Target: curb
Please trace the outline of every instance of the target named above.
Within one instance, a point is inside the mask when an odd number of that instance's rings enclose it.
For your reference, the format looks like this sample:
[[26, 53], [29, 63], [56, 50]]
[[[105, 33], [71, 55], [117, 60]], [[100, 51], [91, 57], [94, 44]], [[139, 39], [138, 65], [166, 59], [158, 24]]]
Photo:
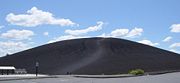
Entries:
[[77, 76], [79, 75], [75, 76], [77, 75], [73, 76], [73, 77], [86, 78], [121, 78], [132, 77], [143, 76], [145, 75], [124, 75], [122, 76], [123, 75], [113, 76], [107, 76], [109, 75], [105, 76], [101, 75], [103, 76]]
[[0, 81], [5, 81], [18, 80], [27, 80], [34, 79], [38, 79], [51, 78], [58, 78], [54, 76], [48, 76], [46, 77], [24, 77], [20, 78], [22, 77], [18, 78], [14, 77], [13, 79], [13, 77], [11, 78], [0, 79]]

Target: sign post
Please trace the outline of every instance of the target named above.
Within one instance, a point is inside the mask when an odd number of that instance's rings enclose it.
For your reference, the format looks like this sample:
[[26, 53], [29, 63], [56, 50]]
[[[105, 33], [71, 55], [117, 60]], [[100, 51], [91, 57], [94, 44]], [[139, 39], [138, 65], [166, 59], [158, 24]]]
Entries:
[[39, 64], [40, 63], [36, 62], [36, 78], [38, 74], [38, 70]]

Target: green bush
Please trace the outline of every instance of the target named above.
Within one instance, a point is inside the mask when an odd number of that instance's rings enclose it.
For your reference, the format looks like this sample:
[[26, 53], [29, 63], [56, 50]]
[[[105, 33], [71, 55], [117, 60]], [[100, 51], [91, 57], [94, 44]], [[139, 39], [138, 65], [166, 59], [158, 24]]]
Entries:
[[144, 70], [140, 69], [134, 69], [136, 70], [131, 70], [130, 69], [129, 74], [138, 75], [143, 75], [144, 74]]

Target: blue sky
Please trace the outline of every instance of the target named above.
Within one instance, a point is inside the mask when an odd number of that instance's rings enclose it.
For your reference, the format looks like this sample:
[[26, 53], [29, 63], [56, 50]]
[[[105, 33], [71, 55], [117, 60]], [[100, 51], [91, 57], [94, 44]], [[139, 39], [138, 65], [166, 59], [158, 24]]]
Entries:
[[180, 53], [180, 11], [179, 0], [53, 0], [55, 1], [49, 0], [5, 0], [0, 2], [0, 56], [4, 56], [8, 53], [10, 54], [18, 52], [27, 49], [45, 44], [63, 40], [80, 38], [93, 37], [110, 37], [121, 38], [130, 40], [164, 49]]

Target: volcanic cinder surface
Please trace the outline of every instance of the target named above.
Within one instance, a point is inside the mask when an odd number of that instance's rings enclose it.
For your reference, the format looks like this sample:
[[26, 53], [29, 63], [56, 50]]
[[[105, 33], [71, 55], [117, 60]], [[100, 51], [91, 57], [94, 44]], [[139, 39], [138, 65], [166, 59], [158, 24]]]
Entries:
[[42, 74], [67, 74], [67, 72], [71, 73], [72, 74], [106, 74], [115, 74], [126, 73], [130, 70], [135, 69], [142, 69], [146, 71], [147, 72], [166, 71], [171, 70], [179, 70], [180, 68], [180, 55], [175, 53], [173, 53], [168, 51], [142, 44], [126, 40], [113, 38], [84, 38], [82, 39], [66, 40], [45, 45], [34, 48], [24, 51], [7, 56], [1, 57], [0, 60], [0, 65], [12, 65], [16, 67], [17, 68], [25, 68], [28, 72], [29, 73], [35, 73], [35, 64], [37, 60], [39, 63], [39, 72]]

